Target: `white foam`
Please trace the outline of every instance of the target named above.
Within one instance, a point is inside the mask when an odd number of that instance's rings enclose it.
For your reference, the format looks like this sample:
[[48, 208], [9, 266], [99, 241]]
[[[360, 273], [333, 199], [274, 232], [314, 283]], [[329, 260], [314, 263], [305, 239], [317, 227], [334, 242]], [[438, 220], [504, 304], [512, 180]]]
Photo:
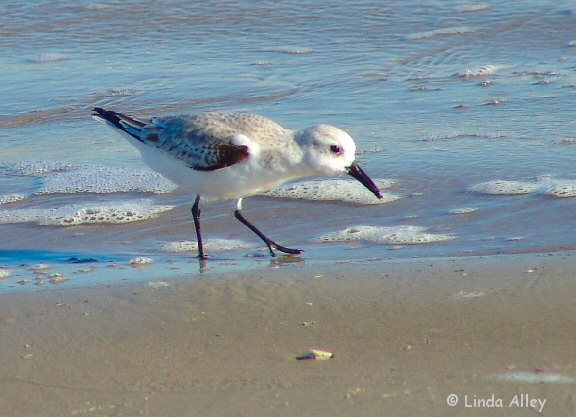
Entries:
[[165, 281], [150, 281], [149, 283], [148, 281], [148, 286], [154, 288], [161, 288], [170, 287], [171, 285], [169, 282]]
[[457, 11], [461, 13], [470, 13], [482, 11], [486, 10], [490, 7], [486, 4], [484, 3], [481, 3], [477, 4], [465, 5], [458, 7], [457, 6]]
[[153, 263], [153, 259], [149, 257], [135, 257], [131, 259], [130, 259], [128, 263], [129, 265], [134, 266], [145, 266], [149, 265]]
[[476, 78], [489, 76], [494, 74], [501, 68], [495, 65], [486, 65], [476, 68], [468, 69], [462, 72], [456, 74], [457, 77], [462, 78]]
[[58, 284], [67, 281], [68, 279], [66, 276], [60, 273], [51, 273], [49, 277], [49, 282], [52, 284]]
[[0, 267], [0, 281], [3, 280], [7, 279], [11, 276], [11, 272], [10, 269], [4, 267]]
[[168, 193], [175, 190], [177, 186], [156, 172], [148, 170], [132, 170], [120, 167], [92, 166], [88, 165], [76, 168], [66, 172], [60, 172], [49, 175], [42, 179], [42, 185], [37, 194], [69, 193], [102, 193], [135, 192]]
[[74, 165], [57, 161], [24, 161], [24, 162], [5, 164], [0, 167], [5, 175], [40, 177], [40, 188], [36, 194], [71, 193], [102, 193], [135, 192], [168, 193], [174, 191], [177, 186], [153, 170], [134, 170], [120, 167], [93, 165]]
[[310, 54], [314, 51], [312, 49], [304, 47], [284, 46], [278, 46], [280, 47], [275, 47], [267, 49], [265, 50], [268, 52], [282, 53], [284, 54], [299, 55]]
[[448, 213], [454, 215], [460, 215], [472, 213], [478, 211], [478, 208], [470, 207], [465, 207], [461, 208], [457, 208], [449, 210]]
[[543, 187], [542, 192], [547, 195], [562, 198], [576, 197], [576, 180], [557, 180], [555, 181], [551, 181], [550, 185]]
[[441, 36], [448, 36], [464, 34], [473, 33], [477, 30], [472, 28], [466, 27], [453, 27], [451, 28], [445, 28], [428, 31], [420, 32], [407, 35], [405, 38], [408, 41], [412, 41], [424, 39]]
[[426, 232], [427, 228], [416, 226], [403, 226], [381, 227], [373, 226], [360, 225], [349, 227], [341, 231], [328, 233], [317, 237], [314, 241], [323, 242], [333, 242], [364, 241], [381, 244], [396, 245], [406, 245], [432, 243], [452, 240], [456, 238], [450, 235], [429, 233]]
[[[204, 247], [208, 252], [226, 251], [230, 251], [242, 249], [252, 249], [255, 245], [240, 240], [230, 239], [217, 239], [210, 239], [204, 242]], [[196, 241], [178, 241], [176, 242], [165, 242], [160, 245], [160, 250], [163, 252], [173, 253], [190, 252], [195, 252], [199, 249]]]
[[469, 190], [477, 193], [493, 195], [509, 195], [528, 194], [536, 192], [541, 189], [541, 185], [531, 182], [501, 180], [493, 180], [487, 182], [478, 184], [470, 187]]
[[479, 298], [485, 296], [485, 294], [483, 291], [467, 292], [460, 291], [457, 295], [456, 293], [456, 297], [467, 299]]
[[63, 53], [43, 53], [38, 55], [31, 59], [31, 61], [35, 63], [54, 62], [66, 60], [70, 59], [68, 55]]
[[107, 90], [100, 90], [96, 91], [91, 95], [98, 97], [128, 97], [143, 93], [142, 90], [137, 88], [131, 87], [114, 87]]
[[512, 372], [507, 372], [489, 375], [486, 379], [497, 381], [501, 381], [519, 383], [525, 383], [540, 384], [544, 383], [563, 384], [572, 384], [576, 383], [576, 378], [555, 373], [545, 372], [523, 371], [510, 371]]
[[62, 171], [67, 171], [73, 168], [73, 165], [64, 162], [56, 161], [22, 161], [24, 162], [2, 164], [1, 168], [4, 173], [8, 175], [21, 176], [39, 176], [48, 173]]
[[103, 223], [118, 224], [145, 220], [156, 217], [163, 212], [172, 209], [172, 206], [162, 205], [154, 205], [152, 199], [140, 199], [128, 201], [114, 201], [95, 203], [72, 204], [50, 209], [30, 209], [0, 210], [0, 224], [19, 223], [36, 223], [40, 225], [69, 226], [84, 224], [99, 224]]
[[47, 273], [46, 271], [52, 268], [51, 267], [51, 266], [47, 264], [42, 263], [38, 263], [31, 267], [31, 270], [35, 272], [33, 273], [39, 273], [39, 274], [43, 273]]
[[483, 194], [498, 195], [510, 195], [539, 193], [560, 198], [567, 198], [576, 197], [576, 179], [565, 179], [545, 177], [538, 177], [528, 181], [493, 180], [468, 187], [470, 191]]
[[439, 141], [452, 140], [468, 138], [477, 139], [497, 139], [506, 137], [506, 135], [502, 133], [469, 133], [461, 131], [448, 131], [446, 132], [431, 133], [425, 136], [420, 140], [424, 142]]
[[109, 6], [108, 5], [100, 4], [95, 4], [87, 6], [87, 9], [93, 11], [105, 10], [108, 9]]
[[[373, 194], [363, 186], [357, 180], [333, 179], [328, 180], [312, 180], [294, 183], [285, 184], [265, 194], [273, 197], [322, 201], [341, 201], [360, 204], [381, 204], [397, 200], [402, 197], [389, 193], [383, 193], [383, 199], [376, 199]], [[394, 183], [392, 180], [383, 179], [379, 179], [374, 181], [380, 189], [390, 188]]]
[[10, 194], [0, 195], [0, 205], [2, 205], [16, 202], [24, 200], [30, 197], [30, 195], [25, 194], [13, 193], [15, 194]]

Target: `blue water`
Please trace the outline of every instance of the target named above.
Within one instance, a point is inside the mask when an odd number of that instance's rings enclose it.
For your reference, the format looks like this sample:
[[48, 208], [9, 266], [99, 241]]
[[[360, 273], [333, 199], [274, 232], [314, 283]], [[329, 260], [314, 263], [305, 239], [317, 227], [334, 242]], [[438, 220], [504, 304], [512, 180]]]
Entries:
[[[90, 108], [100, 106], [144, 116], [212, 110], [257, 112], [295, 129], [318, 123], [331, 123], [347, 130], [357, 140], [359, 161], [371, 177], [394, 180], [391, 190], [403, 198], [378, 206], [255, 197], [246, 200], [244, 213], [271, 236], [291, 246], [306, 248], [304, 259], [350, 259], [474, 255], [575, 249], [575, 198], [551, 196], [545, 189], [521, 195], [472, 193], [470, 187], [490, 181], [561, 181], [569, 188], [576, 184], [574, 164], [576, 157], [576, 9], [572, 1], [481, 2], [400, 1], [304, 2], [207, 1], [203, 2], [104, 1], [18, 2], [5, 1], [0, 4], [0, 98], [0, 165], [34, 161], [50, 161], [77, 166], [122, 167], [137, 170], [147, 169], [128, 143], [90, 118]], [[0, 211], [58, 208], [66, 205], [146, 198], [175, 208], [152, 219], [121, 225], [44, 226], [33, 222], [0, 224], [2, 250], [98, 254], [142, 254], [161, 257], [159, 243], [194, 239], [189, 217], [189, 198], [176, 192], [153, 194], [141, 192], [98, 194], [82, 192], [34, 195], [45, 174], [25, 176], [4, 171], [0, 173], [0, 196], [22, 194], [24, 199], [0, 205]], [[454, 239], [435, 243], [400, 245], [365, 242], [317, 243], [315, 237], [356, 225], [387, 226], [419, 226]], [[257, 238], [232, 218], [232, 201], [207, 205], [204, 210], [206, 239], [241, 239], [258, 246]], [[216, 257], [251, 265], [250, 249], [228, 250]], [[455, 215], [449, 210], [473, 207], [472, 213]]]

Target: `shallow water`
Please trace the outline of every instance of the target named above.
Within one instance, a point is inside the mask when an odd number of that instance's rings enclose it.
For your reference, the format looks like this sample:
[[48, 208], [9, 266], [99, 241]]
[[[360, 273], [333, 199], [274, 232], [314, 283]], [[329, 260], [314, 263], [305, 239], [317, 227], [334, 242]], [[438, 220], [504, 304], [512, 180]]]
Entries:
[[[384, 191], [395, 197], [385, 204], [373, 205], [344, 202], [337, 188], [320, 187], [314, 200], [299, 200], [297, 196], [249, 198], [245, 203], [245, 215], [256, 222], [269, 236], [288, 245], [305, 248], [305, 260], [333, 260], [400, 257], [450, 256], [567, 250], [576, 248], [573, 214], [576, 202], [574, 97], [576, 93], [576, 10], [572, 2], [410, 2], [249, 2], [209, 1], [199, 4], [181, 1], [155, 2], [4, 2], [0, 5], [1, 95], [0, 132], [0, 227], [4, 237], [0, 250], [13, 255], [2, 258], [5, 265], [19, 264], [21, 251], [99, 255], [107, 259], [118, 254], [169, 257], [165, 247], [192, 249], [185, 241], [194, 241], [188, 206], [191, 200], [147, 172], [136, 151], [117, 134], [90, 119], [90, 109], [97, 105], [144, 116], [212, 110], [256, 112], [296, 129], [322, 122], [345, 128], [357, 141], [359, 162], [373, 178], [391, 183]], [[212, 249], [217, 259], [251, 265], [265, 250], [246, 260], [245, 256], [261, 249], [257, 238], [232, 218], [233, 201], [207, 204], [203, 211], [206, 240], [216, 242]], [[172, 254], [184, 262], [190, 252]], [[354, 231], [371, 230], [361, 238]]]

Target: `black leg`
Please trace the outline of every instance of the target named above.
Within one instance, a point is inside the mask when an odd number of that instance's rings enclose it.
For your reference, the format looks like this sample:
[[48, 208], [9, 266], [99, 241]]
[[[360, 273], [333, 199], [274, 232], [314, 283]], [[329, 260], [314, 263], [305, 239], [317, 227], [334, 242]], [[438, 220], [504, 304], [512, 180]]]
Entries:
[[204, 252], [203, 247], [203, 243], [201, 234], [200, 219], [200, 210], [199, 205], [200, 199], [200, 195], [197, 195], [195, 202], [191, 210], [193, 216], [195, 227], [197, 237], [198, 249], [198, 258], [202, 260], [208, 259]]
[[275, 249], [284, 253], [293, 254], [301, 254], [304, 250], [297, 249], [293, 249], [285, 247], [276, 243], [267, 237], [258, 229], [254, 225], [244, 218], [241, 212], [242, 206], [242, 199], [238, 199], [237, 207], [234, 213], [236, 218], [245, 225], [257, 235], [267, 246], [272, 257], [275, 257], [274, 249]]

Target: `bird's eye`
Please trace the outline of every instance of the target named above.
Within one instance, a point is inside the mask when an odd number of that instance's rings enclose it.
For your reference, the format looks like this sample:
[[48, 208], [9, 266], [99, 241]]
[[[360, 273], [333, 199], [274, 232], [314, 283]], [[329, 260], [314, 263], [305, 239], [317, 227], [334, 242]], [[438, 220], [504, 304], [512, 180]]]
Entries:
[[337, 145], [331, 145], [330, 147], [330, 151], [335, 154], [339, 154], [341, 151], [341, 147]]

